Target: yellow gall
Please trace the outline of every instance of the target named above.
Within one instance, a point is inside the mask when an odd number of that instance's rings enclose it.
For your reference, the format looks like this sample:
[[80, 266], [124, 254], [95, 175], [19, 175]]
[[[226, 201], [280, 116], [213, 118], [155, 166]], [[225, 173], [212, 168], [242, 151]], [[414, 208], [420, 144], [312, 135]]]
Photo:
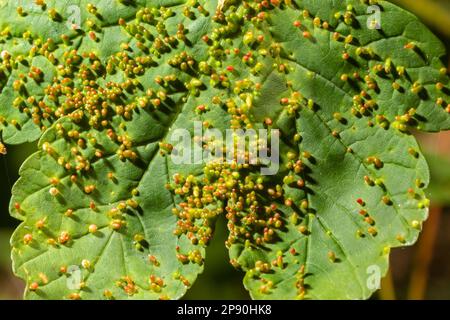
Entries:
[[121, 229], [122, 225], [122, 221], [120, 220], [113, 220], [110, 224], [110, 226], [112, 229], [117, 231], [117, 230]]
[[39, 288], [39, 284], [36, 282], [34, 282], [29, 285], [29, 290], [31, 291], [35, 291]]
[[80, 294], [78, 293], [73, 293], [71, 294], [67, 297], [71, 300], [80, 300], [81, 298]]
[[59, 194], [59, 190], [57, 188], [53, 187], [49, 189], [49, 191], [50, 195], [54, 196], [54, 197], [58, 195]]
[[89, 260], [85, 259], [83, 259], [81, 263], [82, 267], [85, 269], [89, 269], [91, 266], [91, 262]]
[[43, 229], [45, 226], [45, 219], [41, 219], [37, 221], [35, 225], [37, 229]]
[[89, 233], [93, 233], [92, 234], [97, 232], [98, 228], [97, 225], [93, 224], [91, 224], [88, 228]]
[[84, 191], [87, 194], [89, 194], [93, 192], [96, 188], [94, 185], [87, 185], [89, 186], [85, 186]]
[[24, 234], [23, 240], [24, 244], [28, 245], [29, 244], [33, 241], [33, 237], [32, 234], [26, 234], [25, 236]]
[[70, 240], [70, 236], [68, 232], [64, 231], [63, 231], [58, 238], [58, 242], [61, 244], [65, 244], [66, 243]]
[[418, 220], [414, 220], [411, 222], [411, 226], [416, 229], [420, 229], [420, 225], [421, 225], [419, 221]]
[[377, 235], [377, 231], [375, 227], [369, 227], [367, 230], [369, 234], [373, 235], [371, 236], [375, 236]]
[[327, 255], [329, 260], [332, 262], [335, 262], [336, 260], [336, 256], [334, 252], [333, 251], [329, 251]]

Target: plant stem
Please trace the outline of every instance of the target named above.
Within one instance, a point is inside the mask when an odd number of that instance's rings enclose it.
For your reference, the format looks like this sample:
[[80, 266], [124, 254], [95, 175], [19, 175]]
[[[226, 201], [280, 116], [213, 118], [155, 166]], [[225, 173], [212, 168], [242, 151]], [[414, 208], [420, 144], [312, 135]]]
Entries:
[[379, 292], [379, 298], [382, 300], [396, 300], [396, 298], [395, 287], [391, 270], [389, 269], [385, 277], [382, 279], [381, 284], [381, 288]]
[[442, 212], [442, 207], [437, 206], [431, 208], [429, 218], [424, 227], [423, 233], [419, 241], [413, 262], [413, 266], [407, 298], [411, 300], [423, 300], [426, 295], [427, 284], [429, 275], [429, 270], [433, 257], [434, 249], [438, 232], [440, 219]]

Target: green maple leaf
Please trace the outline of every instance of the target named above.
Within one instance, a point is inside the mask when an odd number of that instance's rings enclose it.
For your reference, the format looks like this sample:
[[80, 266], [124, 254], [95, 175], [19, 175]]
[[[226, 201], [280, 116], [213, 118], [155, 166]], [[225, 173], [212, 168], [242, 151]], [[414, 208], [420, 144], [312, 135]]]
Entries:
[[[438, 131], [450, 128], [447, 72], [440, 59], [446, 54], [442, 45], [414, 16], [383, 0], [370, 10], [375, 1], [175, 1], [118, 1], [113, 4], [63, 1], [25, 1], [19, 9], [7, 2], [0, 2], [2, 64], [0, 71], [0, 125], [5, 143], [16, 144], [40, 138], [40, 150], [23, 164], [11, 201], [11, 214], [22, 221], [12, 238], [14, 271], [27, 282], [26, 298], [76, 299], [123, 298], [152, 299], [181, 297], [204, 267], [204, 249], [213, 234], [215, 216], [226, 213], [230, 235], [226, 243], [232, 264], [246, 272], [244, 284], [255, 299], [336, 298], [368, 298], [377, 288], [377, 279], [387, 271], [390, 248], [413, 244], [428, 213], [424, 190], [429, 181], [427, 165], [410, 130]], [[178, 128], [194, 132], [195, 120], [223, 132], [228, 128], [279, 129], [281, 164], [276, 175], [262, 176], [259, 165], [205, 164], [180, 165], [173, 161], [170, 135]], [[373, 29], [369, 23], [379, 8], [381, 29]]]

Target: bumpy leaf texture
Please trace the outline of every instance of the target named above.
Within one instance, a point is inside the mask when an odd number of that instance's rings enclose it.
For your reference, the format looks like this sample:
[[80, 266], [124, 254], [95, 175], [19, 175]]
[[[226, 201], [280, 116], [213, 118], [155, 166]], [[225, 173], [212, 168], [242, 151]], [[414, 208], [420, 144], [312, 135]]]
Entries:
[[[220, 213], [228, 218], [230, 263], [246, 272], [244, 283], [254, 299], [367, 299], [377, 288], [377, 279], [386, 273], [390, 248], [414, 244], [429, 210], [424, 191], [429, 179], [427, 165], [410, 130], [436, 131], [450, 129], [449, 77], [440, 59], [445, 55], [444, 46], [414, 16], [385, 1], [284, 0], [260, 1], [132, 0], [110, 1], [22, 1], [19, 8], [14, 1], [0, 0], [0, 128], [5, 144], [18, 144], [39, 139], [39, 150], [23, 164], [11, 199], [10, 213], [22, 222], [11, 239], [14, 272], [27, 282], [26, 299], [180, 299], [203, 269], [205, 248], [213, 234], [214, 220]], [[201, 121], [205, 128], [254, 128], [279, 129], [281, 164], [277, 175], [261, 176], [261, 166], [213, 163], [180, 165], [172, 161], [169, 135], [179, 127], [194, 132], [194, 121]], [[372, 21], [379, 12], [381, 27]]]

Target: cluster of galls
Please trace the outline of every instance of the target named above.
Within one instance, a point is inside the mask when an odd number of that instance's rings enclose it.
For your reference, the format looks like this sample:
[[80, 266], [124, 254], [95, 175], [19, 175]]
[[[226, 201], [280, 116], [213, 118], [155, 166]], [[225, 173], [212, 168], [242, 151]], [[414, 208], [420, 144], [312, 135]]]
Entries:
[[[332, 40], [343, 44], [342, 58], [346, 63], [346, 67], [351, 66], [354, 71], [350, 73], [344, 73], [340, 75], [340, 80], [348, 84], [346, 90], [350, 89], [359, 92], [353, 96], [353, 104], [350, 108], [351, 114], [358, 118], [375, 118], [377, 124], [386, 129], [391, 125], [401, 131], [406, 131], [412, 127], [420, 127], [421, 118], [416, 116], [416, 107], [410, 108], [405, 114], [401, 114], [388, 119], [388, 115], [378, 114], [379, 106], [375, 97], [383, 90], [387, 90], [380, 86], [381, 81], [391, 80], [392, 90], [392, 95], [399, 94], [405, 95], [410, 94], [426, 101], [429, 91], [436, 90], [432, 93], [437, 94], [436, 105], [441, 107], [448, 112], [450, 111], [448, 104], [445, 100], [448, 90], [442, 82], [436, 82], [435, 89], [413, 80], [405, 67], [400, 65], [396, 65], [391, 58], [382, 59], [370, 46], [360, 46], [360, 41], [347, 30], [344, 35], [334, 30], [329, 23], [311, 15], [307, 10], [303, 10], [301, 19], [311, 21], [307, 24], [312, 24], [313, 28], [321, 28], [332, 32]], [[335, 13], [334, 19], [344, 22], [351, 28], [355, 28], [354, 24], [356, 20], [355, 10], [352, 5], [348, 5], [345, 12], [339, 11]], [[409, 42], [404, 46], [404, 50], [412, 50], [419, 56], [423, 53], [415, 42]], [[443, 66], [439, 71], [439, 81], [447, 81], [448, 70]], [[307, 30], [302, 21], [298, 20], [293, 22], [293, 26], [302, 30]], [[312, 38], [311, 31], [303, 31], [303, 37]], [[369, 120], [367, 125], [374, 126], [374, 122]], [[365, 1], [365, 3], [371, 3], [377, 1]], [[337, 88], [342, 86], [336, 83]], [[406, 90], [405, 85], [410, 88]]]
[[[182, 197], [184, 201], [179, 204], [179, 208], [173, 210], [179, 219], [175, 233], [179, 235], [184, 234], [195, 244], [207, 245], [212, 233], [209, 221], [224, 211], [220, 205], [224, 203], [230, 234], [226, 242], [227, 248], [237, 242], [244, 241], [246, 246], [257, 245], [262, 245], [273, 242], [276, 237], [276, 230], [282, 228], [284, 224], [281, 215], [277, 210], [276, 202], [265, 203], [261, 202], [260, 195], [265, 192], [273, 199], [281, 197], [282, 191], [280, 186], [275, 187], [276, 191], [268, 188], [262, 176], [246, 174], [245, 169], [248, 165], [232, 163], [212, 163], [207, 165], [204, 170], [204, 178], [198, 178], [191, 176], [185, 178], [176, 174], [173, 178], [173, 183], [167, 187], [176, 194]], [[182, 260], [187, 261], [187, 256], [179, 256]]]
[[177, 226], [173, 233], [178, 236], [185, 234], [191, 240], [193, 244], [207, 245], [212, 236], [212, 219], [222, 212], [221, 208], [215, 206], [217, 199], [224, 199], [224, 195], [213, 185], [205, 184], [197, 178], [191, 175], [186, 178], [176, 173], [173, 178], [173, 183], [166, 186], [173, 193], [182, 197], [184, 201], [179, 204], [179, 208], [173, 208], [173, 213], [178, 216]]
[[[20, 74], [13, 86], [16, 96], [14, 105], [33, 119], [34, 123], [44, 129], [59, 118], [67, 116], [73, 123], [63, 122], [56, 124], [55, 133], [67, 142], [69, 152], [63, 154], [60, 149], [47, 142], [42, 145], [43, 151], [56, 160], [58, 164], [66, 170], [67, 176], [51, 179], [48, 191], [52, 197], [62, 198], [62, 181], [68, 179], [70, 183], [78, 185], [88, 197], [92, 197], [88, 208], [96, 212], [100, 211], [95, 194], [96, 186], [87, 181], [95, 162], [99, 159], [113, 155], [112, 150], [103, 146], [97, 139], [103, 133], [117, 145], [116, 154], [122, 160], [138, 160], [138, 155], [131, 138], [127, 135], [125, 123], [133, 118], [138, 107], [152, 112], [165, 104], [173, 104], [169, 95], [182, 92], [198, 94], [203, 83], [195, 77], [198, 72], [198, 66], [193, 58], [182, 52], [173, 56], [166, 62], [163, 55], [175, 49], [179, 41], [187, 41], [186, 35], [189, 31], [180, 23], [176, 35], [169, 35], [164, 22], [174, 14], [170, 8], [143, 8], [137, 12], [135, 22], [127, 22], [120, 18], [118, 22], [134, 40], [121, 44], [119, 50], [105, 60], [100, 58], [98, 51], [80, 52], [74, 49], [65, 51], [59, 56], [57, 49], [71, 47], [75, 40], [66, 35], [61, 36], [62, 43], [56, 43], [51, 38], [45, 42], [27, 35], [33, 44], [29, 57], [41, 55], [54, 65], [53, 80], [47, 77], [51, 70], [30, 66], [28, 74]], [[180, 213], [179, 232], [188, 229], [188, 235], [194, 243], [207, 244], [213, 231], [207, 222], [214, 214], [192, 212]], [[137, 191], [133, 190], [129, 199], [108, 210], [107, 215], [110, 219], [109, 227], [113, 230], [124, 232], [127, 224], [126, 210], [135, 210], [139, 205], [135, 198]], [[154, 81], [156, 88], [143, 89], [141, 82], [148, 70], [158, 66], [160, 60], [186, 73], [190, 79], [183, 84], [176, 73], [155, 76]], [[25, 56], [13, 57], [5, 50], [1, 55], [0, 85], [21, 62], [26, 66]], [[95, 18], [87, 20], [88, 36], [84, 41], [99, 42], [101, 13], [94, 5], [88, 4], [87, 9]], [[181, 263], [190, 262], [203, 265], [203, 258], [200, 250], [192, 250], [183, 254], [178, 247], [177, 256]], [[131, 297], [140, 289], [130, 275], [126, 275], [115, 284]], [[77, 239], [66, 230], [47, 240], [49, 245], [68, 245]], [[154, 292], [161, 292], [165, 285], [163, 279], [153, 275], [149, 279], [149, 289]], [[26, 89], [30, 81], [42, 87], [42, 94], [30, 95]], [[136, 249], [144, 252], [144, 237], [137, 233], [133, 238]], [[38, 239], [34, 233], [26, 233], [23, 237], [23, 243], [28, 246]], [[106, 225], [89, 224], [86, 228], [86, 233], [95, 234]], [[188, 221], [197, 219], [199, 214], [206, 221], [200, 225], [190, 225]], [[38, 230], [46, 228], [48, 221], [44, 218], [36, 223]], [[75, 209], [68, 209], [63, 213], [65, 217], [72, 218], [77, 214]], [[186, 286], [190, 286], [188, 279], [180, 275], [174, 277]], [[155, 266], [161, 265], [155, 256], [149, 256], [149, 263]], [[56, 10], [49, 10], [49, 16], [56, 21], [59, 15]], [[81, 299], [80, 293], [72, 293], [68, 298]], [[104, 297], [113, 298], [112, 291], [105, 290]], [[40, 280], [29, 287], [38, 291]], [[108, 178], [115, 183], [114, 172], [109, 172]], [[195, 5], [200, 13], [208, 14], [201, 6]], [[114, 122], [118, 117], [123, 122], [117, 127]], [[157, 35], [152, 34], [153, 27], [157, 30]], [[22, 212], [18, 203], [15, 210]], [[198, 200], [193, 198], [186, 205]], [[2, 144], [1, 153], [6, 152]], [[151, 24], [151, 28], [143, 24]], [[14, 120], [13, 125], [19, 124]], [[160, 144], [161, 151], [164, 146]]]
[[[269, 187], [263, 176], [255, 175], [248, 175], [238, 167], [230, 172], [230, 169], [225, 167], [222, 171], [222, 176], [233, 175], [238, 180], [234, 182], [235, 186], [230, 191], [228, 195], [228, 200], [226, 208], [226, 216], [228, 220], [229, 237], [226, 242], [226, 246], [229, 247], [235, 243], [240, 242], [244, 242], [245, 247], [250, 247], [254, 245], [259, 246], [271, 243], [276, 239], [276, 232], [283, 227], [284, 223], [275, 201], [262, 201], [261, 196], [267, 198], [271, 193], [280, 192], [279, 187], [277, 191], [273, 191]], [[273, 200], [277, 197], [272, 197]]]
[[[19, 65], [30, 65], [30, 59], [37, 56], [44, 56], [56, 69], [57, 75], [43, 90], [42, 94], [30, 95], [26, 89], [27, 84], [31, 82], [41, 85], [48, 70], [44, 70], [31, 66], [28, 74], [19, 74], [13, 85], [16, 95], [14, 103], [23, 113], [28, 114], [35, 124], [44, 130], [58, 118], [71, 114], [76, 110], [80, 109], [87, 112], [90, 123], [95, 128], [108, 126], [109, 122], [115, 111], [129, 120], [136, 105], [143, 107], [151, 105], [156, 108], [168, 97], [164, 89], [157, 92], [150, 91], [140, 100], [126, 104], [129, 95], [137, 93], [137, 88], [141, 86], [137, 77], [141, 76], [151, 67], [156, 65], [152, 56], [159, 58], [162, 53], [170, 51], [169, 47], [177, 41], [176, 37], [168, 35], [165, 26], [166, 20], [175, 14], [170, 8], [160, 8], [142, 8], [137, 12], [135, 22], [129, 24], [123, 19], [119, 19], [118, 23], [137, 41], [136, 46], [144, 54], [140, 55], [133, 54], [134, 49], [129, 42], [122, 43], [119, 50], [105, 61], [101, 61], [97, 56], [96, 50], [81, 55], [75, 50], [65, 50], [61, 57], [58, 50], [64, 45], [71, 47], [75, 40], [65, 34], [61, 36], [62, 44], [56, 42], [52, 39], [43, 40], [32, 36], [30, 32], [24, 33], [24, 38], [29, 40], [32, 45], [28, 58], [21, 55], [14, 57], [7, 51], [3, 51], [1, 55], [2, 64], [0, 68], [0, 91], [5, 84], [13, 69], [17, 69]], [[86, 21], [90, 39], [98, 43], [96, 34], [102, 31], [101, 26], [102, 17], [95, 5], [87, 4], [87, 11], [95, 17]], [[110, 89], [99, 86], [99, 79], [115, 74], [119, 69], [125, 77], [124, 83], [110, 83]], [[48, 9], [49, 15], [54, 21], [59, 15], [55, 9], [43, 6], [43, 10]], [[6, 125], [7, 119], [13, 125], [20, 129], [18, 120], [1, 118], [1, 124]], [[155, 26], [160, 37], [156, 37], [142, 23]], [[177, 33], [179, 38], [187, 32], [181, 24]], [[7, 30], [2, 32], [2, 36], [9, 37], [11, 33]], [[151, 41], [153, 48], [147, 48], [146, 41]], [[80, 114], [75, 112], [75, 118], [80, 118]], [[118, 105], [118, 110], [114, 110], [114, 105]]]

